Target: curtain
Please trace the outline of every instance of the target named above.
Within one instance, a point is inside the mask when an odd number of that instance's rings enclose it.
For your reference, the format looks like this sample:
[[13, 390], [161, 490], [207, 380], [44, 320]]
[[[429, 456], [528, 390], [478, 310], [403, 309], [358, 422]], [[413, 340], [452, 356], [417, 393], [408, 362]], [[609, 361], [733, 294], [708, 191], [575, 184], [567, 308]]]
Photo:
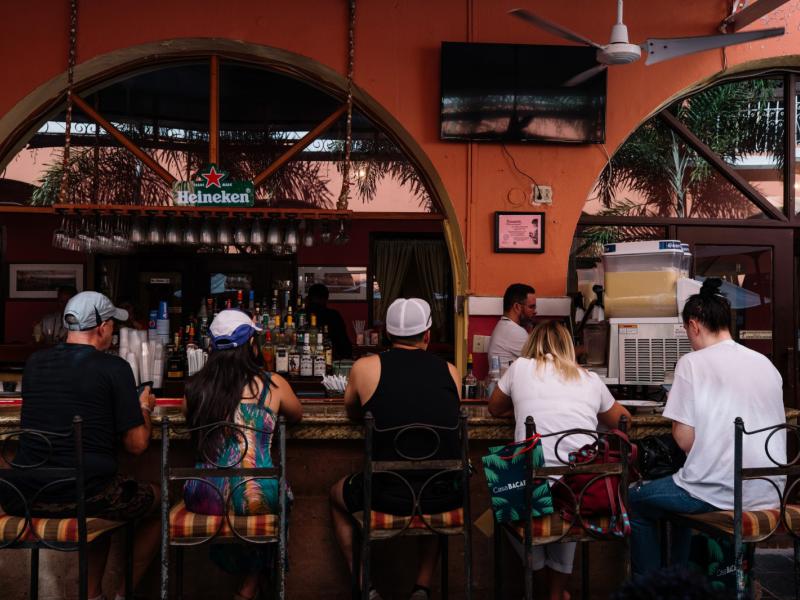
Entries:
[[449, 261], [444, 242], [440, 241], [414, 241], [414, 247], [415, 260], [419, 279], [425, 298], [431, 306], [435, 328], [439, 334], [440, 341], [444, 338], [446, 330], [446, 310], [445, 297], [447, 290], [447, 269]]
[[381, 299], [378, 317], [381, 321], [385, 321], [385, 315], [389, 305], [398, 297], [410, 262], [412, 258], [414, 246], [407, 241], [399, 240], [382, 240], [376, 242], [376, 265], [375, 275], [380, 289]]

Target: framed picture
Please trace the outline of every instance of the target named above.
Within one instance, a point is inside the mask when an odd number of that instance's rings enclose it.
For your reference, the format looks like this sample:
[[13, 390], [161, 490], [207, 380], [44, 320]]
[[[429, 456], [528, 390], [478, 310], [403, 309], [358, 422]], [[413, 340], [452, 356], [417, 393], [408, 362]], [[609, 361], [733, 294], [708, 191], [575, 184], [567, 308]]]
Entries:
[[298, 266], [298, 292], [304, 296], [312, 285], [319, 283], [325, 284], [329, 291], [329, 301], [335, 302], [348, 301], [366, 301], [367, 267], [317, 266]]
[[83, 290], [83, 264], [22, 264], [18, 263], [9, 265], [9, 298], [44, 299], [56, 299], [58, 288], [62, 286], [74, 286], [79, 292]]
[[543, 253], [545, 249], [545, 224], [543, 212], [495, 212], [494, 252], [501, 253]]

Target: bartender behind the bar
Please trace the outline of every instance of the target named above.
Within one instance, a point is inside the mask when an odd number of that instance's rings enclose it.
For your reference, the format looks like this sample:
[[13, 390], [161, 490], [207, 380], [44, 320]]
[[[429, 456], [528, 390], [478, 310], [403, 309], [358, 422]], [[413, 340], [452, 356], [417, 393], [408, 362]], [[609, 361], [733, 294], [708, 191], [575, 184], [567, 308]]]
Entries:
[[346, 331], [344, 320], [339, 312], [327, 306], [329, 291], [325, 284], [317, 283], [309, 287], [307, 295], [306, 306], [307, 314], [315, 314], [317, 318], [317, 326], [321, 330], [324, 326], [328, 326], [328, 332], [333, 348], [333, 355], [336, 360], [352, 358], [352, 345]]
[[67, 336], [67, 330], [63, 324], [63, 313], [68, 301], [77, 294], [77, 289], [73, 286], [59, 286], [57, 290], [57, 310], [44, 316], [39, 322], [34, 325], [33, 336], [36, 342], [44, 341], [45, 343], [52, 344], [64, 341]]
[[535, 290], [532, 286], [521, 283], [514, 283], [507, 287], [503, 297], [503, 315], [496, 325], [491, 335], [488, 350], [489, 359], [495, 355], [499, 358], [501, 367], [507, 366], [520, 356], [523, 347], [528, 338], [530, 328], [533, 324], [533, 318], [536, 313], [536, 303]]

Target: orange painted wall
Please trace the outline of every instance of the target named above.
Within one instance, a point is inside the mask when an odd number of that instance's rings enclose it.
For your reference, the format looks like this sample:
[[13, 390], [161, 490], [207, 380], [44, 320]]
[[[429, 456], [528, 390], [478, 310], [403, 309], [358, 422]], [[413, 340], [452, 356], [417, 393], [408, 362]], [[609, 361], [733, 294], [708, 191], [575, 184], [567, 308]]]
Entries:
[[[521, 197], [513, 188], [527, 188], [527, 181], [512, 170], [497, 144], [477, 144], [449, 143], [438, 141], [439, 47], [441, 40], [554, 44], [559, 40], [507, 16], [505, 11], [522, 4], [602, 43], [608, 36], [616, 3], [611, 0], [562, 0], [558, 3], [511, 0], [372, 0], [358, 2], [356, 84], [388, 110], [419, 143], [440, 175], [459, 220], [469, 263], [469, 289], [478, 295], [499, 295], [511, 280], [530, 280], [542, 294], [563, 294], [568, 251], [580, 209], [606, 157], [601, 147], [515, 145], [510, 148], [521, 167], [554, 189], [554, 206], [547, 208], [547, 252], [542, 255], [497, 255], [492, 253], [492, 212], [519, 209], [507, 199]], [[267, 3], [255, 0], [144, 0], [122, 3], [83, 0], [80, 4], [78, 59], [80, 63], [117, 50], [147, 43], [180, 38], [226, 38], [283, 49], [312, 58], [343, 74], [345, 66], [346, 8], [345, 0], [305, 0]], [[4, 84], [0, 90], [0, 131], [8, 131], [7, 113], [35, 89], [63, 72], [67, 58], [67, 1], [5, 0], [0, 6], [0, 48]], [[607, 150], [611, 154], [639, 123], [668, 98], [723, 69], [723, 52], [713, 51], [650, 67], [640, 63], [611, 69], [608, 80]], [[628, 0], [625, 16], [633, 42], [653, 37], [713, 34], [729, 7], [729, 0], [674, 0], [670, 2]], [[754, 26], [786, 25], [785, 37], [728, 49], [728, 68], [763, 59], [800, 54], [800, 0], [793, 0]]]

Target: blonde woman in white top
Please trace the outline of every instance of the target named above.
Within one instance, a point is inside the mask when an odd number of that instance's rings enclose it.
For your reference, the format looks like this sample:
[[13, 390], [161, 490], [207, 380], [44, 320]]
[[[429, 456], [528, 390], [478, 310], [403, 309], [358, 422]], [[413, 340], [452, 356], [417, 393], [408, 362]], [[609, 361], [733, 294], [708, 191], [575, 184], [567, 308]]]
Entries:
[[[496, 387], [489, 401], [489, 412], [494, 416], [515, 417], [515, 441], [525, 440], [525, 418], [533, 416], [538, 434], [547, 434], [576, 428], [595, 430], [600, 422], [607, 427], [616, 427], [623, 414], [630, 418], [628, 411], [613, 399], [609, 391], [596, 374], [588, 372], [577, 364], [573, 342], [569, 333], [563, 325], [554, 320], [538, 324], [530, 335], [519, 358], [513, 362]], [[534, 548], [533, 567], [535, 571], [545, 569], [549, 598], [553, 600], [562, 600], [570, 596], [565, 590], [567, 580], [572, 571], [575, 543], [555, 543]], [[558, 455], [565, 462], [571, 450], [576, 450], [591, 440], [583, 436], [568, 436], [559, 444]], [[558, 466], [564, 463], [554, 454], [559, 435], [542, 439], [546, 466]]]

